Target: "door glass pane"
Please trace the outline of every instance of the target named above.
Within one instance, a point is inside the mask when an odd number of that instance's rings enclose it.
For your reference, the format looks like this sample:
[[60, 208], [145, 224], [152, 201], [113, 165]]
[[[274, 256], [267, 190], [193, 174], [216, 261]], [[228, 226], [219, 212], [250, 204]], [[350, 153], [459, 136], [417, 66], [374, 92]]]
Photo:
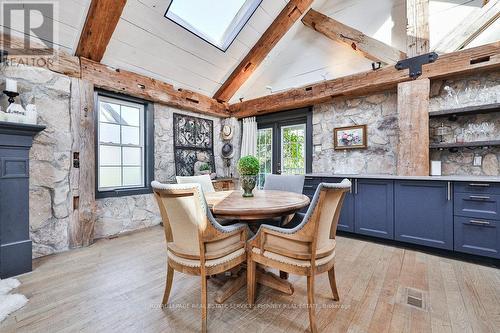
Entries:
[[141, 148], [125, 147], [123, 147], [123, 165], [130, 166], [140, 166], [141, 164], [142, 156], [141, 152]]
[[257, 146], [257, 158], [259, 159], [260, 167], [260, 171], [258, 177], [258, 184], [259, 188], [262, 188], [264, 184], [266, 176], [272, 173], [272, 151], [273, 153], [272, 144], [272, 128], [268, 128], [264, 129], [258, 129]]
[[123, 170], [123, 185], [126, 186], [143, 186], [142, 182], [141, 167], [124, 167]]
[[122, 185], [121, 178], [121, 168], [119, 167], [100, 167], [99, 170], [99, 186], [103, 188], [110, 188], [119, 187]]
[[100, 145], [100, 150], [99, 154], [100, 160], [100, 165], [103, 166], [120, 166], [121, 164], [121, 148], [119, 147], [112, 146]]
[[109, 124], [105, 123], [100, 123], [99, 128], [99, 134], [100, 142], [105, 143], [113, 143], [120, 144], [120, 125]]
[[298, 124], [300, 125], [285, 126], [281, 127], [281, 170], [282, 174], [305, 174], [306, 165], [305, 146], [306, 124]]
[[138, 127], [122, 126], [122, 144], [125, 144], [140, 145], [140, 128]]

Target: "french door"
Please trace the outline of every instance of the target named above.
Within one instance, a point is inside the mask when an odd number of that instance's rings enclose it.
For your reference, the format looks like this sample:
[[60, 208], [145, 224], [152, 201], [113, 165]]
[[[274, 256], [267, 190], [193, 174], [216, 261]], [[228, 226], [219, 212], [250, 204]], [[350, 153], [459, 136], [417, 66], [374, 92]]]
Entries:
[[258, 127], [257, 154], [260, 164], [260, 170], [258, 182], [259, 187], [264, 186], [265, 178], [268, 174], [304, 174], [311, 171], [312, 157], [312, 113], [309, 108], [305, 108], [266, 116], [257, 117]]

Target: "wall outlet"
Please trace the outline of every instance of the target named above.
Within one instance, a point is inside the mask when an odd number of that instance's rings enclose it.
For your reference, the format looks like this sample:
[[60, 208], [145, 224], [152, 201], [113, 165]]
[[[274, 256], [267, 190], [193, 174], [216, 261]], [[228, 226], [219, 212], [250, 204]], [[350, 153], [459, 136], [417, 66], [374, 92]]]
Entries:
[[473, 165], [476, 166], [481, 166], [482, 164], [482, 156], [474, 156]]

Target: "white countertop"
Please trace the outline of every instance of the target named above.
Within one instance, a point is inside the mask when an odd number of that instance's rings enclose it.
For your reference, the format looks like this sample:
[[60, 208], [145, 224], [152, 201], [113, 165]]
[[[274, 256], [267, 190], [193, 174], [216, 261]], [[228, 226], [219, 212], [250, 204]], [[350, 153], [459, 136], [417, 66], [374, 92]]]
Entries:
[[369, 179], [380, 179], [403, 180], [424, 180], [447, 181], [452, 181], [475, 182], [496, 182], [500, 183], [500, 177], [486, 176], [402, 176], [382, 174], [343, 174], [321, 173], [310, 173], [305, 175], [308, 177], [327, 177], [346, 178]]

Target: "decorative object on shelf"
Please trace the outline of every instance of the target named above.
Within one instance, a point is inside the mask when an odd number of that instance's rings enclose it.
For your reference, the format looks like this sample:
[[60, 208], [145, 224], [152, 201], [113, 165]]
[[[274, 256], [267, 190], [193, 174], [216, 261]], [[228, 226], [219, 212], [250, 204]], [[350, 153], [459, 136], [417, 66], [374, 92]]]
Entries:
[[367, 148], [367, 125], [360, 125], [358, 126], [352, 126], [336, 128], [334, 130], [334, 150], [357, 149], [363, 149]]
[[204, 164], [209, 164], [212, 173], [211, 177], [216, 174], [213, 147], [213, 122], [212, 120], [174, 113], [173, 117], [174, 141], [174, 154], [177, 176], [192, 176], [200, 173], [200, 167]]
[[222, 138], [224, 141], [228, 141], [232, 139], [234, 134], [233, 128], [232, 127], [228, 125], [224, 125], [221, 132], [222, 136]]
[[436, 134], [439, 138], [439, 142], [442, 143], [444, 143], [445, 142], [444, 137], [446, 135], [449, 133], [449, 129], [446, 127], [445, 127], [443, 123], [436, 129]]
[[437, 160], [432, 160], [431, 163], [431, 176], [441, 176], [442, 174], [442, 162]]
[[256, 185], [257, 180], [257, 176], [259, 172], [260, 168], [258, 159], [256, 157], [249, 155], [250, 156], [245, 156], [240, 159], [238, 163], [238, 171], [240, 174], [241, 187], [244, 189], [243, 197], [252, 197], [254, 196], [252, 192]]
[[12, 79], [8, 79], [7, 77], [6, 82], [5, 91], [17, 93], [18, 92], [17, 85], [17, 81], [16, 81]]

